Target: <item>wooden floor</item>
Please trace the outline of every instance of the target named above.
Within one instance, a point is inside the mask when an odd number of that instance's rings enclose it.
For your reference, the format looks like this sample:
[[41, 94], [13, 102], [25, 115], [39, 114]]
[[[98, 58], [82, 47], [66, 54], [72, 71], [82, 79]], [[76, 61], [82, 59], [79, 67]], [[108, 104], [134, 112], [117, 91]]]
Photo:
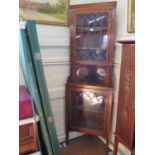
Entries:
[[106, 154], [105, 147], [105, 145], [98, 137], [90, 135], [84, 135], [86, 136], [82, 136], [74, 139], [70, 141], [68, 146], [66, 147], [62, 147], [61, 150], [61, 155], [107, 155], [111, 153], [110, 150], [108, 154]]

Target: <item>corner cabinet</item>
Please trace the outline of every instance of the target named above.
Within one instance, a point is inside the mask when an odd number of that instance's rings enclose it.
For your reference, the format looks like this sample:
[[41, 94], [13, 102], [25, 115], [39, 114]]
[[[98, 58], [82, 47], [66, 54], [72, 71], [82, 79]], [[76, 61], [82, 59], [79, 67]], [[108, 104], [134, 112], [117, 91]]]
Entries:
[[114, 151], [114, 155], [117, 155], [118, 145], [119, 142], [123, 144], [125, 146], [130, 150], [132, 155], [134, 154], [135, 146], [135, 41], [117, 41], [122, 44], [122, 55], [121, 66], [120, 79], [119, 92], [118, 101], [117, 112], [116, 129], [115, 138]]
[[73, 130], [90, 134], [103, 136], [106, 140], [107, 147], [108, 147], [109, 135], [109, 131], [111, 115], [112, 101], [112, 58], [114, 39], [114, 26], [115, 14], [116, 2], [107, 2], [105, 3], [98, 3], [75, 5], [71, 6], [70, 10], [70, 52], [71, 64], [70, 75], [67, 82], [66, 87], [66, 132], [67, 144], [68, 142], [68, 132]]

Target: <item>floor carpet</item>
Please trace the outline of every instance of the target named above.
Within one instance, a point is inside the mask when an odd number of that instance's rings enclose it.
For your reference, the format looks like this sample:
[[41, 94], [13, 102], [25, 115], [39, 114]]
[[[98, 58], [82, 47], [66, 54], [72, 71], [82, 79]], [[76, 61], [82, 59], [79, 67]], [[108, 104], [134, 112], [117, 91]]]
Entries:
[[69, 145], [67, 147], [63, 147], [62, 145], [61, 151], [61, 155], [107, 155], [111, 153], [109, 149], [109, 153], [106, 153], [105, 148], [106, 148], [105, 145], [98, 137], [90, 135], [86, 135], [84, 136], [83, 136], [73, 139], [70, 141], [69, 140]]

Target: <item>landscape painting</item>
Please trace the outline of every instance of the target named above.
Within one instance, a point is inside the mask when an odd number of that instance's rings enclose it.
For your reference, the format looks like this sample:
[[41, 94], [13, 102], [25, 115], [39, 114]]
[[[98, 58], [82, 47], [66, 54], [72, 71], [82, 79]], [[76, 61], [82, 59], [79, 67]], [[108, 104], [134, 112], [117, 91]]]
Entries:
[[128, 32], [130, 33], [134, 33], [135, 31], [135, 0], [128, 0]]
[[68, 10], [69, 0], [19, 0], [19, 10], [20, 18], [26, 20], [32, 20], [36, 21], [36, 23], [46, 24], [61, 25], [68, 25]]

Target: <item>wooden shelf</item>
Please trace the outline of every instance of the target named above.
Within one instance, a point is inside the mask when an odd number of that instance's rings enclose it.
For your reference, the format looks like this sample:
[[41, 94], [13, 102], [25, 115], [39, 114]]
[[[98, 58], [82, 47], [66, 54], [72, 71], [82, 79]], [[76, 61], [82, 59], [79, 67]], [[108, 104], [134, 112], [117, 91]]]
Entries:
[[[104, 112], [104, 108], [101, 108], [101, 107], [100, 108], [98, 107], [98, 109], [97, 108], [96, 109], [95, 108], [93, 109], [93, 107], [88, 108], [88, 107], [84, 107], [84, 106], [74, 106], [72, 107], [73, 110], [81, 110], [81, 111], [86, 111], [86, 112], [102, 113], [103, 114], [103, 113], [106, 113]], [[98, 110], [99, 109], [99, 110]]]
[[102, 48], [100, 48], [94, 47], [95, 48], [91, 47], [93, 48], [88, 47], [90, 48], [84, 47], [78, 47], [75, 49], [88, 50], [105, 50]]
[[87, 128], [91, 129], [95, 129], [96, 131], [96, 129], [100, 131], [101, 130], [103, 130], [103, 126], [98, 122], [90, 120], [86, 120], [88, 121], [81, 121], [79, 122], [75, 125], [72, 126], [76, 127]]
[[19, 126], [24, 125], [31, 123], [34, 123], [39, 121], [39, 117], [40, 116], [36, 115], [35, 116], [30, 118], [19, 120]]
[[37, 140], [37, 125], [33, 122], [30, 123], [22, 125], [19, 126], [19, 154], [26, 154], [35, 152], [39, 150], [39, 148]]
[[103, 31], [107, 30], [107, 27], [77, 27], [77, 29], [83, 31], [87, 31], [94, 32]]

